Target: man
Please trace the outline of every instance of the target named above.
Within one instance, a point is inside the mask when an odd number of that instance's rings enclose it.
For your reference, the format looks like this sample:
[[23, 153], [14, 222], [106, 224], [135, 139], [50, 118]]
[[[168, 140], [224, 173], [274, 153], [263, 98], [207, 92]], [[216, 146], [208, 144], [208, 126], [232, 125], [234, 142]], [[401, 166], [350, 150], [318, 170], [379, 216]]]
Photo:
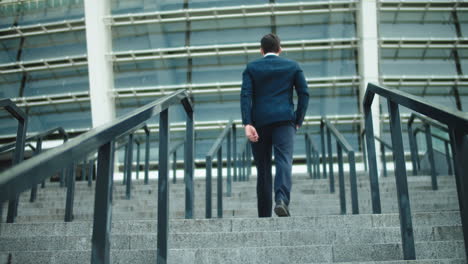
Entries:
[[[247, 138], [251, 141], [252, 148], [257, 170], [257, 188], [258, 210], [259, 217], [272, 217], [272, 174], [271, 170], [272, 160], [272, 147], [274, 150], [276, 172], [274, 184], [275, 198], [275, 212], [279, 217], [290, 216], [288, 207], [290, 200], [292, 164], [293, 144], [296, 130], [302, 125], [308, 104], [309, 95], [306, 81], [302, 70], [296, 62], [279, 57], [281, 51], [280, 40], [275, 34], [267, 34], [261, 40], [261, 54], [265, 57], [248, 63], [243, 73], [243, 79], [241, 93], [241, 104], [242, 120]], [[294, 112], [293, 93], [294, 88], [298, 96], [298, 109]]]

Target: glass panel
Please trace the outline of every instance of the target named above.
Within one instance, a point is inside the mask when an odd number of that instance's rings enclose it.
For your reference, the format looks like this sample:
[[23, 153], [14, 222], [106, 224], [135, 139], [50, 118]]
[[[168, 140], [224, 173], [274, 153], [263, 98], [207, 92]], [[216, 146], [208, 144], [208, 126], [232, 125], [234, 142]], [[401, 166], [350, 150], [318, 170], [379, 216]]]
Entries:
[[15, 24], [20, 26], [33, 25], [40, 23], [45, 23], [82, 18], [84, 17], [84, 4], [83, 0], [64, 0], [60, 1], [50, 0], [45, 0], [41, 1], [24, 1], [20, 3], [8, 4], [3, 4], [0, 8], [0, 28], [10, 27]]

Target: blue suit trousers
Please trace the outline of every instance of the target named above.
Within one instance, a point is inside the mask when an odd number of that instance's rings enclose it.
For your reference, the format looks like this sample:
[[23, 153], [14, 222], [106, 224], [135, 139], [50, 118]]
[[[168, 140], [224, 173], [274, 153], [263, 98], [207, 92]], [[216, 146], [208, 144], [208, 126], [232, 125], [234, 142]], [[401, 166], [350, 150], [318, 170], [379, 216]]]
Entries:
[[283, 123], [269, 125], [262, 127], [256, 128], [259, 136], [258, 142], [251, 142], [253, 154], [257, 170], [257, 189], [258, 211], [259, 217], [272, 217], [272, 150], [274, 150], [276, 173], [274, 183], [275, 201], [283, 200], [288, 206], [290, 199], [290, 195], [292, 184], [291, 178], [292, 170], [292, 161], [294, 144], [294, 140], [296, 129], [293, 122]]

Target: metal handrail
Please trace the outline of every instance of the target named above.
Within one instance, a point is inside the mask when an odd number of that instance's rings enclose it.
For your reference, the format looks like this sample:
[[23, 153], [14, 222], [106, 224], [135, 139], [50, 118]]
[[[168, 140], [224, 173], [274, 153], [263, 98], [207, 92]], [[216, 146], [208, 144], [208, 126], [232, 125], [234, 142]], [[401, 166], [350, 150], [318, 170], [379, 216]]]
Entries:
[[[340, 202], [341, 214], [346, 214], [346, 206], [345, 189], [343, 163], [343, 150], [347, 153], [350, 173], [350, 187], [351, 191], [352, 213], [355, 214], [359, 214], [359, 209], [357, 187], [355, 155], [355, 151], [344, 137], [326, 117], [322, 117], [320, 129], [322, 144], [322, 160], [325, 164], [327, 160], [325, 153], [325, 131], [326, 129], [327, 140], [328, 158], [329, 168], [330, 190], [331, 194], [335, 191], [334, 187], [333, 162], [332, 134], [336, 141], [338, 161], [340, 197]], [[324, 165], [324, 175], [326, 172], [326, 165]]]
[[[190, 146], [186, 148], [186, 166], [186, 196], [193, 198], [193, 108], [189, 96], [184, 89], [157, 100], [133, 111], [107, 124], [93, 129], [88, 132], [77, 137], [58, 147], [38, 155], [19, 164], [0, 174], [0, 201], [13, 200], [23, 191], [46, 178], [51, 174], [65, 167], [73, 166], [74, 162], [88, 156], [98, 150], [97, 174], [92, 243], [91, 263], [110, 263], [111, 197], [115, 139], [125, 134], [129, 133], [154, 116], [159, 114], [160, 127], [159, 132], [159, 164], [158, 197], [157, 242], [157, 257], [158, 263], [166, 263], [168, 250], [167, 246], [168, 230], [168, 173], [169, 129], [168, 114], [170, 106], [182, 103], [187, 114], [186, 140]], [[193, 211], [193, 199], [189, 199], [190, 201], [186, 206], [186, 211]], [[74, 183], [74, 178], [70, 177], [68, 182]]]
[[[25, 140], [26, 136], [27, 126], [27, 115], [14, 103], [9, 99], [0, 99], [0, 108], [2, 108], [9, 112], [18, 122], [16, 137], [15, 150], [13, 157], [12, 164], [16, 165], [23, 161], [24, 157]], [[17, 214], [17, 211], [19, 199], [19, 193], [14, 196], [10, 197], [8, 205], [7, 219], [7, 223], [13, 223], [14, 219]], [[4, 200], [0, 199], [0, 211], [3, 211], [3, 201], [9, 200], [7, 199]], [[0, 221], [2, 218], [0, 214]]]
[[[451, 145], [450, 139], [446, 138], [434, 133], [435, 132], [431, 131], [431, 137], [438, 139], [444, 143], [445, 148], [445, 152], [448, 169], [448, 174], [453, 176], [453, 172], [452, 159], [451, 160], [449, 145]], [[423, 126], [419, 126], [414, 129], [413, 133], [413, 137], [416, 139], [418, 133], [427, 133], [427, 131]], [[415, 154], [417, 161], [417, 169], [420, 169], [420, 160], [418, 152], [419, 152], [418, 147], [417, 141], [415, 140], [414, 141], [415, 145], [415, 149], [414, 149], [416, 156]], [[429, 150], [428, 148], [428, 152], [431, 151], [433, 152], [435, 150]], [[426, 139], [427, 141], [427, 136]]]
[[240, 150], [238, 160], [239, 166], [238, 164], [239, 174], [238, 181], [248, 181], [250, 180], [252, 163], [251, 150], [251, 145], [250, 141], [246, 138], [243, 143]]
[[[391, 150], [393, 150], [392, 146], [378, 137], [376, 136], [374, 136], [375, 140], [379, 141], [380, 143], [381, 159], [383, 167], [383, 176], [386, 177], [388, 176], [387, 168], [386, 151], [385, 149], [387, 148]], [[365, 130], [364, 131], [365, 133]]]
[[364, 98], [363, 104], [369, 167], [369, 174], [371, 181], [372, 203], [374, 213], [380, 213], [380, 198], [378, 190], [378, 178], [371, 105], [375, 94], [385, 97], [388, 101], [390, 124], [395, 171], [400, 218], [400, 223], [404, 260], [416, 259], [414, 240], [413, 228], [405, 162], [399, 110], [400, 105], [447, 125], [451, 139], [457, 189], [459, 199], [466, 254], [468, 255], [468, 213], [467, 209], [468, 193], [468, 182], [465, 176], [468, 174], [468, 163], [462, 160], [468, 156], [468, 114], [463, 112], [451, 109], [431, 103], [421, 98], [398, 90], [386, 88], [370, 83], [369, 82]]
[[320, 179], [320, 154], [312, 139], [312, 135], [309, 133], [305, 133], [306, 152], [306, 156], [307, 172], [309, 176], [310, 177], [314, 179]]
[[[64, 144], [69, 138], [69, 136], [65, 130], [61, 127], [56, 127], [46, 131], [34, 134], [34, 135], [25, 138], [25, 143], [32, 141], [36, 141], [36, 146], [34, 150], [34, 156], [42, 152], [42, 145], [43, 141], [49, 137], [57, 132], [63, 139]], [[11, 142], [13, 143], [6, 144], [0, 147], [0, 152], [4, 152], [16, 149], [16, 142]], [[29, 202], [34, 202], [37, 197], [37, 183], [31, 189], [30, 198]], [[64, 188], [66, 170], [64, 169], [60, 174], [60, 186]], [[18, 202], [15, 209], [15, 214], [8, 216], [9, 220], [14, 222], [14, 220], [17, 214], [18, 208]], [[41, 184], [41, 188], [45, 188], [45, 180], [43, 180]], [[14, 212], [10, 211], [10, 215]]]
[[184, 142], [186, 141], [182, 141], [173, 146], [169, 152], [169, 156], [171, 156], [171, 154], [173, 158], [172, 162], [173, 176], [173, 184], [176, 184], [177, 180], [176, 180], [177, 162], [177, 150], [186, 143]]
[[231, 171], [232, 166], [234, 163], [234, 173], [236, 170], [236, 158], [237, 152], [236, 144], [237, 146], [236, 133], [236, 126], [231, 119], [226, 125], [222, 132], [218, 137], [207, 154], [206, 157], [206, 197], [206, 211], [205, 215], [207, 219], [212, 217], [212, 172], [213, 160], [216, 154], [217, 166], [217, 214], [218, 218], [223, 218], [223, 204], [222, 171], [223, 166], [222, 151], [222, 144], [226, 139], [227, 155], [227, 192], [227, 196], [231, 197], [231, 184], [232, 186]]
[[417, 171], [420, 166], [420, 162], [419, 157], [417, 146], [416, 135], [413, 131], [413, 126], [415, 119], [421, 120], [425, 129], [425, 136], [428, 156], [430, 168], [432, 189], [437, 190], [438, 188], [437, 175], [435, 167], [435, 163], [433, 146], [432, 141], [432, 131], [431, 127], [435, 127], [439, 129], [448, 133], [449, 132], [446, 126], [431, 119], [416, 113], [412, 113], [408, 121], [408, 135], [410, 144], [412, 165], [413, 167], [413, 175], [417, 175]]
[[[42, 152], [42, 145], [43, 141], [56, 132], [60, 133], [59, 134], [63, 139], [63, 143], [67, 142], [69, 138], [69, 136], [67, 132], [61, 127], [57, 127], [41, 133], [39, 133], [31, 137], [26, 139], [26, 143], [29, 140], [36, 140], [36, 148], [33, 155], [37, 155]], [[31, 190], [30, 198], [30, 202], [34, 202], [36, 200], [37, 196], [37, 185], [34, 185]], [[66, 171], [64, 170], [63, 169], [60, 175], [60, 180], [61, 186], [62, 188], [64, 186], [64, 182]], [[45, 180], [43, 180], [41, 184], [41, 188], [45, 188]]]

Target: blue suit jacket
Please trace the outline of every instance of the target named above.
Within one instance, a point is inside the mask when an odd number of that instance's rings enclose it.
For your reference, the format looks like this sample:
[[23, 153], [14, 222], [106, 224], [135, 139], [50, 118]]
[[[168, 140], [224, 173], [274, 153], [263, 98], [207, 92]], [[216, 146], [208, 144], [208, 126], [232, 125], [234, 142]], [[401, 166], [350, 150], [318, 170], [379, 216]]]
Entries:
[[[241, 91], [241, 103], [242, 121], [244, 125], [250, 124], [256, 127], [260, 127], [283, 121], [291, 121], [295, 124], [301, 126], [308, 106], [309, 96], [307, 84], [302, 70], [297, 62], [273, 55], [269, 55], [259, 59], [248, 63], [243, 73], [243, 79]], [[294, 88], [298, 96], [298, 101], [297, 110], [294, 112], [293, 93]]]

